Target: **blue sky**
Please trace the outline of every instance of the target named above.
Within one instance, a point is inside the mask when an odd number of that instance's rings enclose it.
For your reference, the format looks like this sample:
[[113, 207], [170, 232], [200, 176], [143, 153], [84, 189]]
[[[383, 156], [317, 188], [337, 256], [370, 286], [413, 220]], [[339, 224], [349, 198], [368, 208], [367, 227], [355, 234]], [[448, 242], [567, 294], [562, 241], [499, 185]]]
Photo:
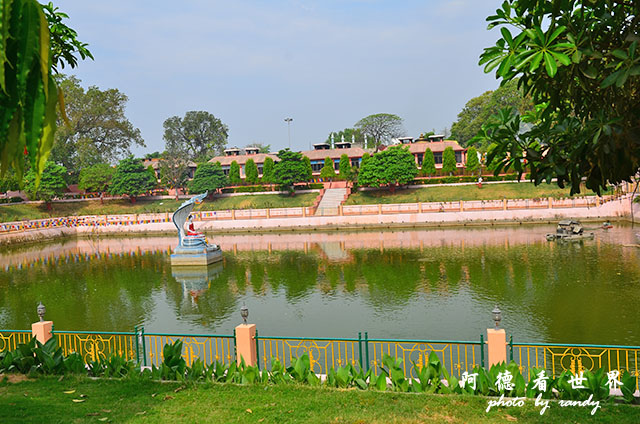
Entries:
[[269, 143], [275, 151], [288, 146], [286, 117], [294, 118], [291, 126], [292, 148], [299, 150], [326, 139], [329, 132], [351, 127], [362, 117], [375, 113], [393, 113], [402, 117], [408, 135], [417, 136], [420, 132], [449, 127], [467, 100], [499, 85], [493, 75], [484, 73], [477, 63], [483, 48], [495, 43], [498, 30], [486, 31], [485, 18], [496, 10], [501, 0], [429, 0], [417, 1], [357, 0], [253, 0], [185, 0], [181, 1], [115, 0], [104, 2], [81, 0], [58, 0], [54, 3], [70, 16], [67, 24], [77, 30], [79, 39], [89, 44], [96, 61], [83, 61], [72, 73], [80, 78], [84, 86], [95, 85], [102, 89], [118, 88], [129, 97], [127, 116], [141, 131], [147, 147], [134, 152], [138, 154], [164, 149], [162, 122], [170, 116], [182, 116], [188, 110], [207, 110], [229, 126], [229, 145], [241, 147], [253, 142]]

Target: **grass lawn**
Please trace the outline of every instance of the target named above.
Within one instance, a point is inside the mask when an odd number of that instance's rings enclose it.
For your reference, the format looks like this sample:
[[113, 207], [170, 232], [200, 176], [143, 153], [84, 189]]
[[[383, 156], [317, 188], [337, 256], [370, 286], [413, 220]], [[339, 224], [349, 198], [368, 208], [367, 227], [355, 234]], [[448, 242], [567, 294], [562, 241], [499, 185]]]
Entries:
[[[120, 214], [128, 214], [174, 212], [184, 199], [177, 201], [172, 199], [150, 200], [139, 198], [134, 205], [128, 200], [107, 200], [101, 205], [99, 200], [67, 202], [53, 202], [51, 211], [47, 211], [45, 204], [13, 204], [0, 206], [0, 222], [16, 221], [21, 220], [65, 216]], [[263, 208], [276, 208], [306, 206], [311, 206], [318, 193], [302, 193], [293, 197], [278, 194], [260, 195], [247, 195], [217, 198], [213, 200], [207, 200], [201, 205], [196, 207], [195, 210], [217, 210]]]
[[182, 386], [177, 383], [165, 383], [129, 380], [94, 380], [78, 377], [41, 377], [35, 380], [14, 379], [0, 383], [0, 423], [79, 423], [83, 422], [172, 423], [380, 423], [535, 423], [539, 422], [554, 423], [576, 422], [625, 424], [640, 422], [640, 407], [621, 405], [604, 405], [591, 417], [590, 408], [574, 407], [562, 408], [554, 402], [542, 417], [531, 399], [521, 408], [494, 408], [486, 414], [487, 398], [468, 396], [423, 395], [317, 388], [296, 385], [256, 386], [221, 385], [212, 383]]
[[[453, 186], [440, 186], [421, 188], [411, 188], [398, 190], [392, 195], [388, 189], [384, 189], [372, 191], [362, 191], [354, 193], [346, 200], [345, 205], [405, 203], [454, 201], [463, 200], [492, 200], [505, 198], [514, 199], [552, 197], [556, 198], [563, 197], [568, 197], [570, 192], [569, 188], [561, 189], [555, 183], [549, 184], [543, 183], [537, 186], [529, 182], [514, 183], [484, 184], [481, 189], [475, 185]], [[584, 189], [581, 194], [593, 195], [594, 193]]]

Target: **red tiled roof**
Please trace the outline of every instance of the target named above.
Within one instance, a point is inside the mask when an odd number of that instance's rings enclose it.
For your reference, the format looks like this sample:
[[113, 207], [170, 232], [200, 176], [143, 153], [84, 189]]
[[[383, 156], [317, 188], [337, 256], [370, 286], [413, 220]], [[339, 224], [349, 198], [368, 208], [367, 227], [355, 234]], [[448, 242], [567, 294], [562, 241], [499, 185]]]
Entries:
[[267, 156], [272, 158], [275, 162], [279, 160], [276, 154], [272, 154], [259, 153], [255, 154], [248, 155], [226, 156], [216, 156], [209, 160], [210, 163], [220, 162], [222, 166], [230, 165], [235, 160], [240, 166], [245, 165], [248, 159], [253, 159], [256, 164], [262, 164]]
[[419, 153], [424, 153], [428, 147], [433, 152], [442, 152], [448, 147], [452, 147], [454, 151], [465, 151], [466, 149], [460, 146], [457, 141], [451, 140], [447, 140], [439, 142], [417, 142], [408, 144], [410, 152], [414, 154]]
[[330, 149], [312, 150], [299, 152], [303, 155], [309, 157], [310, 160], [323, 160], [327, 157], [334, 159], [339, 159], [343, 154], [347, 154], [348, 158], [356, 158], [362, 157], [367, 150], [365, 150], [359, 147], [350, 147], [352, 148], [336, 149]]

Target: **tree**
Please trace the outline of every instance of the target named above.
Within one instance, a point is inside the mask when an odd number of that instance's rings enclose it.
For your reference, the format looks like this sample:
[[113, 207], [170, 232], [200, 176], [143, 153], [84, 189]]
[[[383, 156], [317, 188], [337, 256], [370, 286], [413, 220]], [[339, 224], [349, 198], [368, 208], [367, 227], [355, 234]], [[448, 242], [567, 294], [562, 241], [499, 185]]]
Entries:
[[430, 177], [436, 173], [435, 160], [434, 155], [431, 149], [427, 148], [424, 154], [423, 159], [422, 165], [421, 167], [422, 173]]
[[418, 171], [416, 166], [414, 157], [409, 151], [408, 146], [392, 146], [382, 151], [375, 153], [361, 168], [358, 177], [358, 182], [360, 185], [377, 187], [388, 185], [393, 194], [396, 186], [409, 183], [417, 176]]
[[305, 165], [306, 170], [306, 174], [305, 179], [307, 181], [311, 180], [311, 179], [313, 175], [313, 167], [312, 169], [310, 158], [306, 156], [303, 156], [303, 160]]
[[163, 122], [164, 132], [164, 140], [182, 144], [185, 146], [190, 155], [190, 159], [197, 162], [201, 161], [205, 161], [216, 155], [221, 154], [227, 143], [228, 133], [228, 127], [219, 119], [210, 113], [205, 111], [188, 111], [183, 118], [176, 116], [171, 117]]
[[4, 176], [8, 170], [13, 170], [20, 182], [25, 172], [25, 158], [29, 164], [35, 177], [34, 183], [36, 187], [52, 148], [57, 127], [56, 120], [56, 107], [59, 103], [63, 110], [62, 94], [54, 77], [58, 66], [64, 66], [65, 61], [72, 68], [77, 65], [76, 55], [93, 58], [86, 45], [77, 40], [77, 33], [63, 23], [61, 19], [69, 17], [51, 5], [43, 6], [35, 0], [3, 0], [1, 4], [0, 23], [0, 176]]
[[262, 182], [265, 183], [274, 183], [275, 181], [274, 168], [274, 161], [271, 157], [267, 156], [264, 161], [263, 165], [263, 169]]
[[361, 130], [361, 132], [371, 138], [376, 149], [382, 144], [388, 142], [392, 138], [398, 137], [404, 134], [404, 130], [402, 124], [403, 120], [399, 116], [391, 114], [382, 113], [367, 116], [356, 123], [355, 127]]
[[370, 156], [368, 152], [365, 152], [362, 157], [361, 160], [360, 167], [364, 166], [366, 162], [370, 159]]
[[268, 144], [264, 144], [256, 142], [255, 142], [245, 146], [251, 148], [257, 148], [259, 149], [259, 153], [270, 153], [271, 149], [271, 146]]
[[[462, 146], [466, 146], [471, 139], [480, 131], [482, 124], [487, 122], [501, 109], [507, 107], [512, 107], [517, 109], [521, 114], [533, 110], [533, 104], [530, 96], [526, 96], [518, 89], [516, 80], [512, 80], [493, 91], [488, 91], [477, 97], [475, 97], [468, 101], [462, 110], [458, 115], [458, 120], [452, 124], [451, 129], [452, 138], [458, 141]], [[482, 151], [486, 151], [488, 145], [480, 145], [479, 147]]]
[[256, 164], [254, 160], [252, 159], [248, 159], [245, 164], [245, 178], [246, 182], [250, 184], [254, 184], [258, 183], [259, 179], [258, 174], [258, 169]]
[[120, 161], [115, 170], [109, 190], [110, 193], [116, 195], [128, 195], [132, 203], [135, 203], [137, 196], [147, 192], [157, 185], [155, 180], [144, 166], [141, 161], [136, 159], [132, 156], [130, 156]]
[[339, 161], [339, 174], [340, 178], [346, 180], [348, 179], [351, 172], [351, 167], [350, 160], [347, 154], [342, 154]]
[[486, 48], [479, 59], [486, 72], [494, 71], [504, 84], [519, 77], [518, 87], [526, 94], [531, 95], [536, 106], [533, 112], [522, 115], [505, 108], [497, 114], [496, 121], [485, 125], [477, 136], [480, 141], [496, 144], [486, 159], [490, 164], [495, 157], [501, 163], [494, 173], [509, 165], [521, 175], [528, 169], [535, 184], [557, 178], [558, 186], [571, 185], [571, 193], [579, 192], [582, 179], [586, 177], [586, 186], [598, 193], [609, 184], [630, 181], [640, 167], [640, 50], [638, 46], [638, 5], [636, 1], [602, 1], [572, 0], [549, 2], [506, 0], [496, 14], [487, 18], [490, 29], [500, 25], [501, 35], [495, 46]]
[[96, 164], [82, 170], [80, 173], [78, 188], [87, 192], [99, 192], [101, 193], [106, 191], [116, 170], [109, 165], [104, 163], [102, 164]]
[[321, 178], [331, 180], [336, 177], [334, 161], [329, 157], [326, 157], [324, 161], [324, 165], [322, 169], [321, 168], [320, 176]]
[[465, 166], [466, 170], [471, 172], [473, 174], [480, 169], [480, 163], [478, 159], [478, 153], [474, 146], [470, 146], [467, 151], [467, 158]]
[[333, 135], [334, 142], [341, 142], [343, 135], [345, 142], [351, 142], [355, 139], [355, 143], [359, 145], [364, 146], [364, 133], [360, 130], [362, 129], [348, 128], [343, 129], [343, 130], [335, 132], [331, 132], [324, 143], [331, 144], [331, 136]]
[[159, 169], [160, 178], [163, 184], [167, 187], [175, 190], [175, 195], [176, 201], [179, 197], [179, 190], [184, 187], [188, 179], [188, 153], [186, 149], [181, 143], [177, 143], [165, 141], [165, 150], [162, 154]]
[[156, 151], [152, 153], [145, 154], [144, 158], [145, 160], [158, 159], [162, 158], [162, 154], [160, 152]]
[[238, 163], [235, 160], [231, 162], [229, 170], [229, 178], [231, 185], [238, 185], [242, 183], [242, 179], [240, 176], [240, 167]]
[[200, 194], [208, 191], [211, 195], [217, 190], [228, 185], [229, 183], [227, 176], [224, 175], [220, 162], [211, 163], [207, 162], [198, 165], [195, 172], [193, 180], [189, 183], [189, 190], [190, 194]]
[[50, 203], [53, 198], [61, 196], [67, 188], [67, 184], [65, 178], [67, 175], [67, 171], [64, 167], [48, 161], [44, 169], [39, 184], [37, 184], [37, 176], [34, 169], [30, 169], [25, 178], [26, 181], [25, 190], [30, 199], [44, 200], [47, 204], [47, 208], [50, 209]]
[[5, 193], [8, 191], [16, 191], [20, 189], [20, 182], [17, 178], [15, 171], [11, 170], [4, 175], [4, 177], [0, 178], [0, 193]]
[[295, 195], [293, 186], [296, 182], [305, 181], [307, 174], [307, 169], [300, 153], [291, 151], [287, 148], [279, 151], [278, 155], [279, 161], [274, 165], [274, 172], [275, 182], [290, 191], [291, 195]]
[[70, 172], [77, 173], [82, 169], [98, 163], [112, 163], [130, 155], [132, 146], [145, 146], [139, 130], [133, 126], [125, 115], [125, 108], [129, 98], [117, 89], [100, 90], [97, 86], [91, 86], [86, 90], [80, 85], [81, 81], [73, 76], [60, 78], [60, 85], [65, 93], [65, 108], [68, 119], [68, 125], [63, 125], [63, 116], [58, 116], [58, 124], [60, 128], [55, 137], [55, 144], [51, 153], [52, 160], [65, 166]]
[[442, 171], [452, 176], [452, 173], [457, 171], [457, 165], [456, 160], [455, 153], [452, 147], [446, 147], [443, 153], [443, 162]]

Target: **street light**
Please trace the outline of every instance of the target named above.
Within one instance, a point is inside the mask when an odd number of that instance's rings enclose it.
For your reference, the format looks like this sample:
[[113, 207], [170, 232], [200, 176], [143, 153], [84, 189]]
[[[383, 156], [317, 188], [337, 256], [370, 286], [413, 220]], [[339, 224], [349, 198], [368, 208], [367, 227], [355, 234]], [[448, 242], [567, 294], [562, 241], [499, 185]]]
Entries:
[[287, 117], [289, 118], [285, 118], [284, 121], [287, 122], [288, 126], [288, 139], [289, 149], [291, 149], [291, 142], [290, 129], [290, 125], [293, 120], [293, 118]]
[[498, 330], [499, 328], [499, 324], [502, 318], [500, 309], [499, 308], [497, 304], [492, 312], [493, 318], [493, 319], [495, 322], [495, 329]]

